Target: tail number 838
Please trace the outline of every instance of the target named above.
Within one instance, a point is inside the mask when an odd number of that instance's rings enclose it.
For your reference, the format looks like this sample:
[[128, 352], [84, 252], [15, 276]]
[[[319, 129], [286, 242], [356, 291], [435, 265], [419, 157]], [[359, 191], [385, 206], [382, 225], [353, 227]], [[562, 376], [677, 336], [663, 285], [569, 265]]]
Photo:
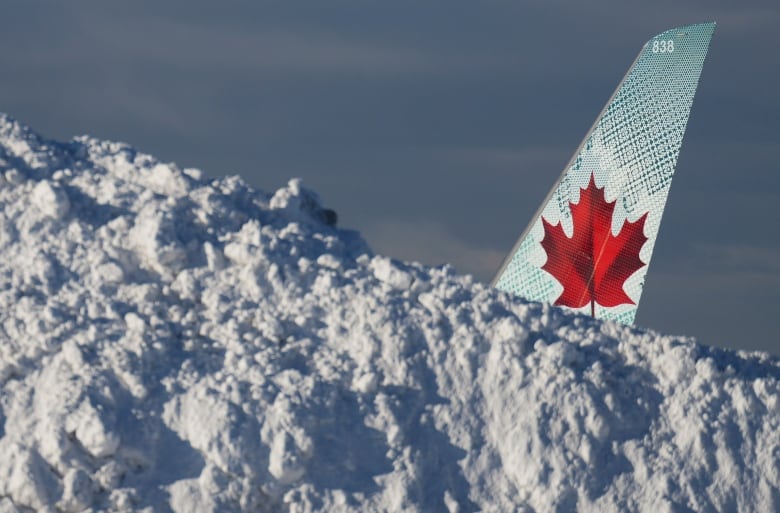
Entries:
[[652, 53], [670, 53], [674, 52], [675, 48], [674, 44], [674, 40], [656, 40], [652, 42]]

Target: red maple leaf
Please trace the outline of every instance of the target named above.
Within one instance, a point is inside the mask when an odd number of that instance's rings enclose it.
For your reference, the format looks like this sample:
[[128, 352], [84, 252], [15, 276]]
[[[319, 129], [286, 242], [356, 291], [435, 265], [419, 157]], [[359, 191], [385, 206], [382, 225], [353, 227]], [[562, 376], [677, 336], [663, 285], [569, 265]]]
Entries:
[[574, 308], [580, 308], [590, 303], [591, 315], [595, 317], [595, 303], [605, 307], [636, 303], [624, 292], [623, 285], [629, 277], [646, 264], [640, 259], [639, 252], [648, 238], [643, 234], [647, 213], [634, 222], [625, 222], [616, 236], [611, 233], [611, 225], [616, 201], [607, 202], [602, 188], [596, 188], [595, 179], [592, 174], [588, 186], [581, 190], [579, 203], [570, 203], [573, 226], [572, 238], [567, 237], [560, 222], [554, 226], [543, 218], [544, 235], [541, 244], [547, 254], [547, 260], [541, 269], [550, 272], [565, 288], [554, 304]]

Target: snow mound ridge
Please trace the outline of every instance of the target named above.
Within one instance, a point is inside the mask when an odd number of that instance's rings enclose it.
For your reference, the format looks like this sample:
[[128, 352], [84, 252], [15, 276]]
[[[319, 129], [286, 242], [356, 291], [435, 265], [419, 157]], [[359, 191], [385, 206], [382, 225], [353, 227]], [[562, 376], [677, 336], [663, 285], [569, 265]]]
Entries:
[[66, 143], [47, 141], [8, 116], [0, 119], [0, 511], [347, 512], [606, 512], [780, 511], [780, 365], [771, 356], [716, 350], [685, 339], [600, 322], [511, 297], [459, 275], [447, 266], [433, 268], [374, 255], [357, 233], [335, 227], [335, 215], [295, 179], [271, 196], [252, 189], [236, 177], [208, 180], [198, 170], [177, 168], [122, 144], [81, 137]]

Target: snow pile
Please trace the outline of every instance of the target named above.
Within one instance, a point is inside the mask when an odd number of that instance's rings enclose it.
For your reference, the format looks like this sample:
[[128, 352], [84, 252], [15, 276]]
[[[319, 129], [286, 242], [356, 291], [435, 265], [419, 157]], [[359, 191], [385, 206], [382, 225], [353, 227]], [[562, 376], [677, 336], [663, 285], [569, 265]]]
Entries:
[[776, 511], [780, 509], [780, 367], [774, 358], [711, 349], [686, 340], [599, 322], [512, 298], [443, 267], [430, 268], [373, 255], [358, 234], [334, 227], [335, 216], [295, 180], [271, 196], [251, 189], [236, 177], [208, 181], [197, 171], [163, 163], [128, 146], [82, 137], [65, 144], [45, 140], [6, 116], [0, 119], [0, 511], [134, 511], [223, 512], [238, 511], [603, 512]]

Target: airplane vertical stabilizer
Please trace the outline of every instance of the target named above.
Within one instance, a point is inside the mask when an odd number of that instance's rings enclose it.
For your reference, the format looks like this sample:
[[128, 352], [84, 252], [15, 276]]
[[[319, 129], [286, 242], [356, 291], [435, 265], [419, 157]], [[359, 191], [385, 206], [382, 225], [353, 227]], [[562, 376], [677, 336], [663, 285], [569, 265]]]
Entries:
[[631, 324], [635, 316], [696, 89], [715, 23], [700, 23], [668, 30], [654, 37], [646, 44], [532, 220], [502, 265], [492, 283], [496, 287], [529, 299], [565, 306], [603, 318]]

